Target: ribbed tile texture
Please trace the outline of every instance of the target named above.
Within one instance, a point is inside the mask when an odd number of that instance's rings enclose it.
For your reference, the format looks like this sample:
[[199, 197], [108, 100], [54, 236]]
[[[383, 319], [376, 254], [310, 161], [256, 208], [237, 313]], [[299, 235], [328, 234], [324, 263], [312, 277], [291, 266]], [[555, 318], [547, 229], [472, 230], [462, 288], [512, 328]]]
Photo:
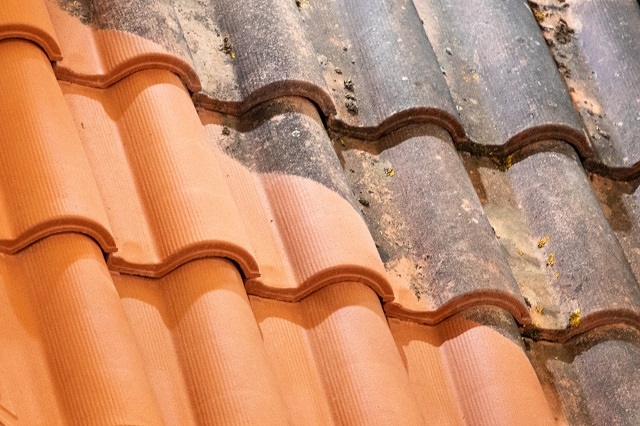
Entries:
[[19, 0], [5, 0], [0, 11], [0, 40], [5, 39], [17, 38], [32, 41], [41, 47], [45, 52], [51, 61], [58, 61], [62, 59], [61, 51], [56, 34], [45, 4], [45, 0], [35, 0], [26, 2]]
[[245, 229], [212, 151], [205, 144], [204, 133], [189, 97], [177, 77], [165, 71], [148, 70], [126, 78], [106, 91], [63, 83], [62, 88], [101, 189], [119, 249], [109, 260], [110, 265], [117, 270], [148, 275], [162, 275], [181, 263], [193, 258], [208, 255], [226, 256], [238, 262], [248, 277], [255, 277], [258, 272]]
[[144, 371], [144, 366], [100, 250], [88, 237], [77, 234], [63, 234], [46, 238], [15, 255], [1, 255], [3, 301], [2, 356], [5, 385], [14, 407], [14, 414], [18, 421], [28, 423], [135, 424], [154, 423], [160, 421], [158, 404], [151, 396], [151, 385]]
[[[515, 325], [509, 315], [497, 308], [475, 308], [464, 314], [446, 320], [436, 328], [394, 319], [389, 320], [391, 330], [401, 353], [414, 389], [419, 398], [424, 417], [431, 424], [555, 424], [552, 413], [535, 373], [518, 341]], [[490, 383], [482, 380], [483, 376], [493, 377]], [[491, 328], [480, 324], [492, 324]]]
[[35, 45], [27, 41], [11, 39], [0, 42], [0, 89], [3, 99], [0, 103], [0, 139], [2, 143], [0, 162], [0, 251], [14, 252], [49, 234], [68, 231], [83, 232], [97, 240], [105, 252], [114, 252], [116, 247], [98, 189], [62, 94], [51, 69], [50, 63], [44, 52]]
[[135, 72], [144, 69], [164, 69], [178, 74], [192, 91], [199, 91], [201, 86], [190, 61], [190, 55], [184, 43], [183, 35], [179, 32], [179, 26], [172, 6], [157, 2], [150, 4], [144, 1], [115, 3], [104, 1], [45, 0], [54, 26], [59, 38], [64, 59], [59, 58], [54, 70], [60, 79], [95, 87], [106, 87]]
[[[621, 180], [637, 177], [635, 40], [636, 1], [621, 1], [617, 10], [594, 1], [543, 4], [491, 1], [476, 3], [391, 0], [308, 2], [128, 2], [47, 0], [20, 8], [12, 1], [0, 7], [0, 141], [0, 172], [0, 423], [156, 424], [245, 423], [258, 424], [463, 424], [635, 423], [640, 408], [635, 377], [640, 306], [637, 181], [617, 182], [585, 174], [583, 167]], [[456, 153], [455, 146], [488, 156], [478, 157]], [[196, 69], [206, 83], [201, 93]]]

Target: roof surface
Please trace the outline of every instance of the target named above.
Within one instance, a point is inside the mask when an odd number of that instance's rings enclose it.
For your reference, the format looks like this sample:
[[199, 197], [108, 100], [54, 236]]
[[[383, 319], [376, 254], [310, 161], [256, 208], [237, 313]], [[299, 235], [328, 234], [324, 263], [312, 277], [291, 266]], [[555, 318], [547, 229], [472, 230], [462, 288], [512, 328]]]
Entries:
[[536, 2], [493, 0], [301, 0], [133, 1], [5, 0], [0, 7], [0, 312], [0, 424], [640, 424], [640, 51], [640, 4], [634, 0], [547, 0]]

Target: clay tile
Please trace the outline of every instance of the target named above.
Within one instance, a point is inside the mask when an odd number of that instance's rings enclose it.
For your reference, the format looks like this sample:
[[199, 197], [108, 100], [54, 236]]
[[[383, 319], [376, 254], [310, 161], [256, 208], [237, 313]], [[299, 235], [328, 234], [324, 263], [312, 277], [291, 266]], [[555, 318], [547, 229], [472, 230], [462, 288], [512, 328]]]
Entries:
[[[436, 326], [426, 326], [394, 319], [388, 321], [408, 372], [412, 386], [421, 403], [423, 416], [435, 424], [556, 424], [554, 416], [533, 368], [523, 350], [515, 325], [509, 315], [496, 308], [482, 307], [451, 318]], [[486, 324], [486, 316], [501, 317], [500, 323]]]
[[581, 123], [535, 20], [526, 2], [493, 0], [453, 1], [442, 3], [426, 0], [417, 0], [416, 6], [424, 23], [424, 29], [443, 68], [461, 120], [473, 149], [486, 153], [507, 154], [530, 143], [548, 139], [559, 139], [570, 143], [585, 156], [591, 155], [591, 148], [582, 130]]
[[0, 268], [2, 272], [0, 291], [8, 296], [2, 310], [3, 326], [0, 331], [3, 393], [0, 397], [0, 418], [6, 419], [5, 404], [10, 398], [10, 419], [31, 424], [44, 423], [107, 424], [160, 424], [160, 413], [144, 365], [100, 249], [92, 240], [81, 234], [67, 233], [44, 238], [15, 255], [0, 254]]
[[45, 4], [45, 0], [31, 0], [27, 1], [15, 0], [4, 0], [0, 9], [0, 39], [17, 38], [32, 41], [41, 47], [46, 53], [50, 61], [58, 61], [62, 60], [62, 55], [57, 36], [55, 31]]
[[424, 424], [424, 419], [414, 395], [401, 359], [390, 333], [377, 296], [372, 290], [361, 284], [345, 282], [322, 288], [298, 303], [281, 302], [252, 296], [250, 300], [263, 337], [269, 359], [272, 364], [287, 407], [293, 419], [304, 418], [315, 424], [394, 424]]
[[108, 89], [102, 90], [65, 83], [61, 84], [100, 189], [119, 250], [117, 254], [109, 257], [109, 265], [113, 270], [148, 276], [161, 276], [189, 260], [207, 256], [222, 256], [236, 261], [247, 278], [257, 277], [258, 269], [244, 224], [214, 154], [205, 144], [204, 133], [188, 93], [175, 75], [164, 70], [146, 70], [127, 77]]
[[358, 281], [370, 286], [385, 300], [390, 300], [393, 296], [378, 254], [365, 223], [355, 209], [339, 162], [313, 105], [303, 98], [282, 98], [257, 108], [237, 119], [222, 118], [217, 114], [206, 112], [201, 114], [212, 148], [218, 153], [219, 163], [229, 183], [229, 187], [240, 210], [248, 212], [245, 222], [261, 271], [261, 277], [246, 282], [248, 293], [290, 301], [297, 300], [326, 285], [342, 281]]
[[101, 88], [107, 87], [129, 75], [143, 69], [165, 69], [178, 75], [189, 89], [196, 92], [200, 90], [200, 81], [191, 64], [190, 54], [178, 29], [179, 25], [173, 7], [159, 2], [110, 2], [92, 1], [80, 2], [68, 0], [46, 0], [52, 22], [59, 36], [64, 59], [56, 64], [54, 70], [59, 79]]
[[[399, 127], [416, 122], [429, 122], [442, 126], [458, 140], [465, 139], [464, 131], [456, 118], [455, 108], [428, 39], [421, 28], [419, 18], [412, 5], [396, 1], [391, 8], [384, 1], [374, 0], [365, 2], [333, 1], [311, 5], [305, 2], [263, 1], [256, 0], [242, 1], [225, 0], [214, 3], [188, 2], [178, 15], [199, 74], [203, 80], [203, 91], [193, 97], [198, 105], [225, 113], [240, 114], [262, 102], [286, 95], [305, 97], [317, 104], [326, 117], [329, 128], [369, 139], [374, 139]], [[205, 44], [200, 41], [213, 35], [213, 43]]]
[[0, 90], [3, 94], [3, 100], [0, 104], [0, 136], [3, 146], [0, 162], [0, 185], [3, 201], [0, 208], [0, 247], [2, 251], [14, 252], [37, 240], [53, 233], [73, 231], [85, 233], [97, 240], [105, 252], [112, 252], [116, 250], [115, 244], [95, 180], [61, 92], [46, 55], [35, 45], [26, 41], [12, 39], [0, 42]]
[[213, 423], [285, 424], [291, 420], [280, 395], [291, 390], [278, 388], [275, 373], [269, 362], [261, 336], [243, 286], [243, 280], [234, 264], [224, 259], [199, 259], [178, 268], [160, 279], [154, 279], [115, 274], [113, 278], [145, 364], [145, 370], [151, 379], [156, 397], [160, 404], [164, 424], [209, 424]]

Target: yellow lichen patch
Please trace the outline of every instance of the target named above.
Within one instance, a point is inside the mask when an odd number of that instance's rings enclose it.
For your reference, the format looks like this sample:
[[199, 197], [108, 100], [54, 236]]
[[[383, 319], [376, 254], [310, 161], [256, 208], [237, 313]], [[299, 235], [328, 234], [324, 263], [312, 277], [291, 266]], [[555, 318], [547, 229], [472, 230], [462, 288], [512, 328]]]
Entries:
[[555, 278], [558, 279], [559, 277], [559, 273], [555, 273]]
[[581, 314], [581, 310], [582, 309], [578, 308], [570, 314], [569, 321], [569, 326], [574, 328], [579, 326], [580, 324]]
[[554, 253], [550, 253], [547, 263], [547, 266], [553, 266], [555, 263]]
[[518, 254], [521, 256], [525, 255], [523, 254], [525, 253], [521, 250], [518, 250]]
[[385, 168], [385, 172], [387, 176], [392, 177], [394, 176], [395, 172], [393, 168], [391, 167], [387, 167], [389, 168]]
[[536, 312], [540, 314], [543, 312], [544, 308], [543, 306], [537, 306], [536, 308]]
[[538, 245], [537, 243], [538, 248], [543, 248], [550, 239], [550, 236], [546, 235], [548, 236], [546, 236], [538, 241]]

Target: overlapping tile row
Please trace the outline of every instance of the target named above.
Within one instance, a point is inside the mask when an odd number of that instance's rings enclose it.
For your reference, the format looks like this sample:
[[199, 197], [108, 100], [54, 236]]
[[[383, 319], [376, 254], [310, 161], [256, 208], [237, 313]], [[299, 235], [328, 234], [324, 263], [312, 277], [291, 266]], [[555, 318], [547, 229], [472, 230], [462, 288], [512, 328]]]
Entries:
[[[449, 92], [413, 6], [409, 3], [401, 8], [388, 9], [382, 1], [368, 2], [366, 14], [361, 3], [340, 1], [311, 8], [297, 7], [295, 2], [221, 2], [211, 3], [183, 0], [171, 7], [160, 0], [141, 8], [137, 3], [105, 6], [102, 1], [74, 2], [63, 0], [46, 0], [61, 43], [64, 59], [56, 65], [56, 73], [61, 79], [104, 88], [136, 70], [150, 67], [168, 69], [180, 75], [195, 96], [196, 103], [220, 112], [239, 115], [262, 102], [282, 96], [304, 96], [317, 104], [332, 126], [370, 139], [408, 123], [425, 121], [439, 124], [452, 133], [457, 140], [464, 138]], [[354, 15], [366, 18], [361, 24], [366, 31], [352, 27]], [[322, 35], [340, 30], [342, 34], [329, 41]], [[379, 24], [389, 19], [397, 23], [394, 27]], [[198, 77], [202, 78], [203, 86], [201, 92]]]
[[[113, 271], [157, 277], [192, 259], [208, 256], [226, 257], [238, 263], [253, 292], [287, 300], [296, 300], [320, 287], [336, 281], [353, 280], [369, 284], [385, 301], [393, 297], [378, 255], [365, 223], [345, 196], [347, 186], [342, 182], [342, 195], [335, 191], [340, 184], [335, 177], [341, 175], [337, 159], [315, 109], [306, 101], [282, 101], [282, 106], [272, 105], [269, 112], [260, 109], [251, 117], [235, 119], [241, 131], [220, 124], [221, 116], [209, 115], [205, 131], [188, 94], [176, 76], [164, 70], [146, 70], [128, 77], [106, 90], [60, 82], [103, 199], [119, 251], [109, 256], [108, 264]], [[255, 161], [244, 165], [222, 152], [218, 146], [219, 139], [236, 139], [241, 146], [254, 151]], [[290, 169], [269, 169], [280, 161]], [[289, 152], [288, 161], [282, 161], [285, 150]], [[298, 148], [307, 146], [307, 154]], [[314, 155], [315, 149], [324, 159]]]
[[72, 118], [51, 68], [49, 60], [43, 51], [33, 43], [18, 39], [0, 40], [0, 90], [2, 97], [0, 104], [0, 140], [2, 144], [2, 154], [0, 158], [0, 250], [4, 252], [15, 252], [40, 238], [52, 233], [75, 231], [85, 233], [98, 241], [105, 252], [114, 252], [116, 248], [110, 225], [92, 171], [84, 154], [82, 144], [75, 130]]
[[[238, 268], [226, 259], [196, 259], [157, 279], [109, 272], [97, 244], [84, 235], [69, 233], [44, 238], [15, 255], [0, 254], [0, 317], [1, 369], [0, 419], [9, 423], [199, 424], [203, 423], [318, 424], [370, 423], [383, 425], [401, 419], [403, 424], [426, 424], [426, 415], [453, 420], [471, 419], [511, 422], [533, 416], [543, 421], [551, 419], [549, 406], [517, 339], [511, 336], [516, 327], [495, 309], [453, 318], [437, 328], [396, 321], [389, 328], [377, 295], [369, 287], [348, 281], [325, 287], [299, 302], [292, 303], [246, 295]], [[437, 376], [443, 391], [432, 400], [433, 386], [424, 380]], [[498, 352], [509, 357], [509, 369], [496, 368]], [[515, 387], [527, 389], [526, 396], [509, 391]], [[490, 411], [484, 397], [492, 400]]]
[[617, 179], [631, 179], [640, 175], [640, 153], [638, 149], [640, 134], [640, 78], [636, 72], [640, 65], [640, 47], [637, 42], [640, 32], [640, 4], [633, 0], [616, 1], [614, 8], [608, 1], [573, 1], [559, 2], [548, 0], [530, 2], [530, 4], [575, 105], [583, 119], [584, 125], [596, 155], [586, 162], [586, 166], [597, 173], [608, 174]]
[[[633, 268], [637, 269], [637, 229], [617, 234], [612, 230], [620, 227], [604, 214], [573, 149], [561, 141], [546, 141], [522, 149], [506, 163], [464, 154], [464, 167], [450, 140], [436, 128], [415, 127], [395, 132], [374, 144], [336, 138], [334, 143], [343, 162], [346, 174], [384, 262], [394, 290], [395, 300], [384, 305], [388, 315], [432, 325], [460, 310], [479, 304], [490, 304], [507, 310], [523, 327], [523, 333], [544, 339], [563, 340], [597, 326], [622, 322], [640, 328], [640, 288]], [[637, 213], [637, 200], [631, 194], [625, 201]], [[615, 214], [625, 214], [618, 206]]]
[[[63, 0], [45, 0], [48, 10], [64, 59], [57, 57], [56, 73], [61, 79], [104, 88], [140, 69], [159, 68], [177, 73], [193, 93], [197, 104], [216, 111], [238, 115], [263, 102], [285, 96], [307, 97], [321, 109], [331, 129], [364, 139], [376, 139], [400, 127], [418, 123], [438, 124], [451, 134], [458, 147], [501, 158], [530, 143], [557, 138], [573, 145], [591, 170], [625, 180], [638, 175], [636, 142], [638, 96], [633, 71], [637, 66], [633, 33], [638, 5], [630, 0], [614, 12], [593, 2], [575, 4], [534, 6], [534, 15], [523, 3], [491, 1], [472, 6], [457, 0], [443, 2], [396, 0], [391, 7], [381, 0], [363, 4], [349, 0], [335, 0], [313, 5], [306, 2], [205, 2], [182, 0], [173, 6], [159, 0], [141, 7], [136, 3], [74, 2]], [[616, 70], [599, 69], [599, 40], [607, 40], [606, 54], [616, 58]], [[575, 21], [578, 27], [584, 18], [591, 29], [585, 37], [566, 23]], [[539, 20], [556, 59], [556, 65], [535, 22]], [[46, 19], [41, 13], [34, 13], [34, 21]], [[571, 97], [585, 120], [576, 113]], [[583, 123], [592, 138], [586, 139]]]

